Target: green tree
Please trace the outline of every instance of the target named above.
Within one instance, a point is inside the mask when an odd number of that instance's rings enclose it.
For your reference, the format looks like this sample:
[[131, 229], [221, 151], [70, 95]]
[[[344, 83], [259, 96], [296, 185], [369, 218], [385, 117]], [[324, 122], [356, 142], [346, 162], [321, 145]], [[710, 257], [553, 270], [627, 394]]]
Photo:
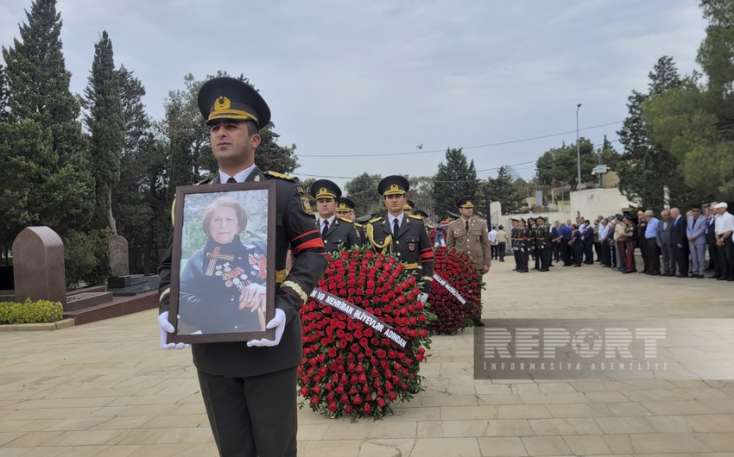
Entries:
[[160, 252], [166, 248], [170, 227], [170, 211], [167, 203], [166, 172], [168, 148], [165, 143], [156, 133], [142, 103], [142, 98], [145, 94], [145, 88], [132, 72], [121, 66], [117, 71], [122, 109], [125, 137], [120, 170], [120, 181], [113, 191], [113, 208], [117, 218], [118, 232], [128, 240], [131, 272], [146, 273], [154, 272], [159, 262]]
[[488, 178], [482, 185], [483, 194], [491, 201], [499, 201], [501, 205], [502, 211], [505, 214], [516, 212], [520, 208], [522, 196], [518, 193], [517, 188], [514, 184], [514, 180], [506, 167], [502, 166], [499, 170], [496, 178]]
[[672, 58], [664, 55], [657, 62], [654, 68], [648, 75], [650, 80], [647, 94], [634, 91], [628, 99], [628, 115], [622, 128], [618, 133], [624, 151], [618, 163], [619, 185], [620, 191], [631, 200], [639, 202], [643, 207], [659, 209], [664, 205], [664, 188], [668, 187], [672, 204], [680, 204], [689, 198], [690, 191], [678, 169], [678, 161], [670, 152], [651, 139], [648, 124], [643, 113], [644, 104], [651, 97], [659, 96], [669, 90], [680, 86], [682, 82]]
[[0, 65], [0, 122], [6, 122], [8, 115], [8, 102], [9, 92], [5, 68], [1, 63]]
[[[35, 0], [26, 14], [26, 23], [20, 24], [20, 38], [14, 39], [12, 46], [2, 49], [7, 83], [7, 117], [0, 140], [4, 165], [0, 170], [0, 179], [3, 183], [3, 196], [0, 211], [5, 219], [3, 229], [10, 231], [1, 235], [4, 240], [11, 240], [24, 225], [48, 225], [64, 237], [73, 230], [86, 230], [91, 217], [94, 187], [89, 171], [85, 144], [79, 120], [79, 104], [69, 89], [70, 74], [66, 71], [60, 37], [62, 22], [54, 0]], [[19, 183], [17, 188], [9, 188], [11, 182]]]
[[581, 174], [583, 183], [591, 183], [595, 180], [591, 173], [593, 167], [597, 165], [598, 159], [592, 143], [589, 139], [582, 137], [579, 140], [579, 153], [577, 153], [575, 144], [566, 145], [564, 142], [560, 147], [551, 149], [545, 152], [536, 162], [536, 172], [537, 184], [544, 186], [557, 187], [569, 185], [573, 189], [578, 188], [578, 154], [581, 158]]
[[120, 179], [120, 159], [125, 142], [124, 124], [118, 73], [115, 69], [112, 44], [107, 32], [103, 31], [100, 40], [95, 46], [94, 58], [85, 95], [85, 107], [89, 110], [84, 119], [90, 135], [90, 156], [95, 183], [96, 210], [93, 226], [100, 229], [106, 228], [116, 235], [117, 229], [113, 213], [112, 194]]
[[731, 88], [734, 83], [734, 4], [729, 0], [700, 0], [704, 18], [708, 21], [705, 37], [698, 50], [698, 60], [704, 72], [708, 78], [708, 89], [707, 96], [710, 109], [717, 117], [718, 123], [723, 139], [729, 141], [734, 140], [734, 95]]
[[435, 213], [441, 216], [446, 215], [448, 211], [456, 211], [456, 201], [462, 197], [476, 198], [479, 193], [479, 181], [477, 178], [475, 166], [473, 161], [469, 162], [461, 149], [448, 148], [446, 154], [446, 162], [441, 162], [438, 166], [438, 171], [434, 177], [433, 186], [433, 200]]
[[433, 208], [433, 199], [432, 195], [433, 189], [433, 177], [427, 176], [421, 176], [417, 177], [409, 177], [410, 189], [408, 193], [408, 198], [412, 200], [415, 203], [416, 209], [421, 209], [430, 214]]
[[358, 216], [380, 212], [384, 209], [382, 199], [377, 190], [378, 185], [382, 177], [376, 174], [374, 175], [363, 173], [346, 183], [345, 187], [347, 194], [355, 203], [355, 212]]

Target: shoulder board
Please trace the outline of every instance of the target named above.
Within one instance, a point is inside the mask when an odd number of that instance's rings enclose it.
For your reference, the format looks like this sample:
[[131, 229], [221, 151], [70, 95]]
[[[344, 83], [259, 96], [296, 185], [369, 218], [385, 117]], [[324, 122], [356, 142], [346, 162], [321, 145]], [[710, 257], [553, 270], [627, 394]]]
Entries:
[[418, 215], [409, 214], [408, 216], [409, 218], [422, 221], [423, 219], [423, 217]]
[[296, 177], [281, 173], [272, 171], [267, 171], [263, 173], [265, 176], [278, 179], [286, 180], [291, 182], [295, 182], [299, 179]]
[[382, 216], [379, 216], [375, 218], [369, 220], [368, 223], [370, 223], [370, 224], [378, 222], [382, 220]]
[[337, 219], [345, 223], [352, 224], [354, 223], [350, 220], [342, 217], [337, 217]]
[[357, 223], [353, 223], [353, 225], [357, 228], [361, 228], [364, 226], [361, 224]]
[[210, 184], [214, 178], [214, 175], [211, 175], [196, 183], [195, 185], [201, 185]]

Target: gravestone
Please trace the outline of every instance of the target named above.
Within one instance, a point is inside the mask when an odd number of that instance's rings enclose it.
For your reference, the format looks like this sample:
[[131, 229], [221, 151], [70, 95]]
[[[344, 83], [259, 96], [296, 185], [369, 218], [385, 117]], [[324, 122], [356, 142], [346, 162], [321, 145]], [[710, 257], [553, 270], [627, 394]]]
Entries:
[[111, 235], [109, 241], [108, 250], [110, 266], [110, 272], [111, 276], [124, 276], [129, 275], [129, 265], [128, 242], [123, 236], [117, 235]]
[[16, 300], [23, 303], [26, 299], [37, 300], [42, 299], [66, 303], [66, 292], [63, 243], [58, 234], [48, 227], [44, 226], [26, 227], [15, 239], [12, 246], [14, 278], [14, 288]]

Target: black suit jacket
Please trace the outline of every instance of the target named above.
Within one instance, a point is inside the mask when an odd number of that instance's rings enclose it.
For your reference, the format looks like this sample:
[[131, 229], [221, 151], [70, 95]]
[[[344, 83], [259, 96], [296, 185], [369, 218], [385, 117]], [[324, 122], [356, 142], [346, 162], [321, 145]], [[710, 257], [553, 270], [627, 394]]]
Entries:
[[688, 248], [687, 231], [687, 220], [682, 214], [673, 224], [671, 232], [671, 241], [674, 246], [681, 244], [683, 248]]
[[[301, 329], [299, 310], [322, 276], [327, 263], [324, 253], [324, 245], [312, 214], [306, 212], [303, 190], [296, 180], [277, 173], [264, 173], [255, 167], [246, 181], [276, 180], [276, 267], [279, 286], [276, 292], [275, 307], [283, 310], [286, 316], [286, 327], [279, 345], [272, 347], [260, 347], [248, 348], [243, 342], [192, 344], [193, 359], [197, 369], [207, 373], [232, 377], [242, 377], [255, 376], [295, 367], [300, 363], [302, 354]], [[171, 247], [158, 270], [161, 279], [159, 291], [160, 312], [168, 310], [170, 287]], [[290, 248], [294, 262], [289, 273], [285, 274], [287, 252]], [[219, 176], [215, 175], [198, 184], [218, 183]]]

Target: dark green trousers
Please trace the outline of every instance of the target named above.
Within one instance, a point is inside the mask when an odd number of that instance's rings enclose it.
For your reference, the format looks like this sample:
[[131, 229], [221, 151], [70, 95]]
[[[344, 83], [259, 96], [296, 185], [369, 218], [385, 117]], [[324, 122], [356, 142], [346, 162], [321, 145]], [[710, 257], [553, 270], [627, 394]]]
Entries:
[[295, 457], [297, 452], [297, 411], [296, 372], [294, 368], [252, 377], [240, 378], [230, 378], [197, 371], [203, 398], [213, 434], [221, 457]]

